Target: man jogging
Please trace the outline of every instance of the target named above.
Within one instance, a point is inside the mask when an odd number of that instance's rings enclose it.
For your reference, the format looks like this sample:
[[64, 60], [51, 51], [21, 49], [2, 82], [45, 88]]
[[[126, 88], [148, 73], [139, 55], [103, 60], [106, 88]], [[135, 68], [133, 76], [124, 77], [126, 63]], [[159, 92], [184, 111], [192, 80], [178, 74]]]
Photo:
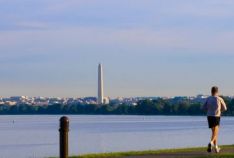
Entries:
[[218, 87], [212, 87], [211, 92], [212, 96], [208, 97], [203, 107], [203, 108], [207, 113], [207, 118], [209, 127], [212, 131], [212, 134], [210, 144], [209, 142], [207, 152], [212, 152], [212, 148], [214, 147], [215, 148], [215, 152], [218, 153], [220, 152], [220, 148], [218, 146], [218, 141], [217, 143], [218, 138], [218, 134], [219, 130], [221, 113], [222, 112], [226, 111], [227, 109], [226, 105], [224, 101], [221, 97], [218, 96]]

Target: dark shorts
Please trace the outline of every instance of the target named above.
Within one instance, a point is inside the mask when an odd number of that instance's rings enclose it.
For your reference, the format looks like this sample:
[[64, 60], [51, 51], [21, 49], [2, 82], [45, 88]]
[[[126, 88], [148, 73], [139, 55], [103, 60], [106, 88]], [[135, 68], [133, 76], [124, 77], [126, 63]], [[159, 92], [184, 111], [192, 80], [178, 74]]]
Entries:
[[220, 124], [220, 117], [210, 116], [207, 117], [209, 128], [213, 128], [213, 127], [221, 125]]

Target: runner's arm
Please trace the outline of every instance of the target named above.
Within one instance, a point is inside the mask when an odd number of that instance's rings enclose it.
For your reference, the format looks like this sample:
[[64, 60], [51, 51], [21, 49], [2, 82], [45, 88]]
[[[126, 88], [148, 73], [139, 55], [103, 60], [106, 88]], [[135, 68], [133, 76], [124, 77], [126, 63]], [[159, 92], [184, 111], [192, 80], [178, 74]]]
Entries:
[[227, 107], [226, 104], [222, 98], [221, 99], [221, 110], [222, 112], [227, 111]]

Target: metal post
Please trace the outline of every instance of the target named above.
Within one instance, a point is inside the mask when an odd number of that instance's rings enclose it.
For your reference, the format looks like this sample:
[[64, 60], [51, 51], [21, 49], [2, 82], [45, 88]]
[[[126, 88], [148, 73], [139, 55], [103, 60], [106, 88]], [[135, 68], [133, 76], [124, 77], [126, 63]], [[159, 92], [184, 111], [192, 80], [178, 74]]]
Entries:
[[68, 140], [69, 124], [69, 118], [65, 116], [64, 116], [60, 118], [60, 130], [59, 128], [60, 136], [60, 158], [68, 158]]

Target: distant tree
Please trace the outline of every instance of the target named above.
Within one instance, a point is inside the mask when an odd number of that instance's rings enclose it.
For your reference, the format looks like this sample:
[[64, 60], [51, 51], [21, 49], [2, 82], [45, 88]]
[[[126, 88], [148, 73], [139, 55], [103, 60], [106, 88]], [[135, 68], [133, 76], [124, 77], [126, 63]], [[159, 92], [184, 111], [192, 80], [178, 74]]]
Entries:
[[187, 110], [189, 115], [203, 115], [205, 112], [201, 109], [202, 105], [201, 103], [192, 103], [194, 104], [190, 104], [190, 105], [188, 109], [189, 110]]
[[114, 113], [117, 114], [125, 114], [126, 115], [131, 114], [131, 107], [130, 109], [131, 106], [123, 104], [120, 105], [116, 107], [118, 108], [115, 108]]

